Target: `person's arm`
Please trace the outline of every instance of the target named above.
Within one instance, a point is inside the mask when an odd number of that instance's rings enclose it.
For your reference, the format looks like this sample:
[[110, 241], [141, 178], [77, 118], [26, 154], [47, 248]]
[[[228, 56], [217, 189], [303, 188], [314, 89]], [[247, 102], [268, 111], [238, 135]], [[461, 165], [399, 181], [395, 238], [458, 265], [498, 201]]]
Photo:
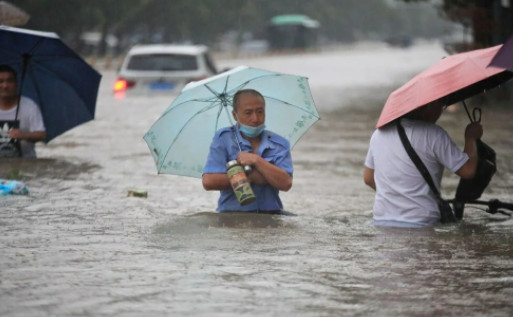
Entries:
[[253, 183], [260, 185], [264, 185], [269, 183], [267, 181], [265, 178], [255, 167], [251, 173], [247, 175], [250, 182]]
[[226, 164], [228, 160], [228, 155], [225, 144], [223, 142], [223, 131], [218, 131], [212, 140], [202, 176], [202, 184], [205, 190], [209, 191], [214, 190], [223, 190], [230, 189], [231, 185], [228, 177], [226, 173]]
[[[244, 152], [240, 152], [236, 160], [242, 165], [249, 165], [253, 167], [256, 171], [250, 174], [250, 180], [261, 184], [265, 182], [270, 185], [281, 191], [288, 191], [292, 186], [292, 176], [290, 175], [284, 170], [275, 165], [270, 163], [260, 156], [256, 154], [252, 153]], [[262, 175], [263, 179], [259, 177]], [[251, 174], [255, 173], [255, 175], [251, 175]]]
[[205, 190], [223, 190], [230, 189], [231, 185], [228, 177], [226, 173], [205, 173], [202, 177], [202, 183]]
[[9, 137], [14, 139], [23, 140], [29, 141], [32, 142], [44, 141], [46, 138], [46, 131], [34, 131], [30, 132], [26, 131], [23, 131], [19, 129], [11, 129], [9, 132]]
[[477, 167], [478, 161], [478, 157], [476, 140], [482, 137], [483, 131], [481, 124], [477, 122], [473, 122], [468, 125], [465, 131], [465, 141], [464, 152], [469, 156], [469, 160], [455, 173], [462, 178], [469, 179], [473, 178], [475, 174]]
[[374, 179], [374, 170], [367, 167], [365, 167], [364, 172], [364, 183], [368, 186], [375, 190], [376, 190], [376, 185]]

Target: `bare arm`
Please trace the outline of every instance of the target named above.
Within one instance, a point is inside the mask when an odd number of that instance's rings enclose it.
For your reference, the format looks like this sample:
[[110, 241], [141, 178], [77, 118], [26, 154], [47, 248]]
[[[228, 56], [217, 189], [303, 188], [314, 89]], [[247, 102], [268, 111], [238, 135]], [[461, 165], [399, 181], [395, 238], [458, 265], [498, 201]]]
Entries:
[[46, 132], [44, 131], [34, 131], [32, 132], [22, 131], [19, 129], [11, 129], [9, 132], [9, 137], [15, 139], [24, 140], [32, 142], [44, 141], [46, 138]]
[[205, 190], [224, 190], [232, 188], [227, 175], [227, 174], [223, 173], [206, 173], [208, 174], [203, 174], [202, 179], [202, 183]]
[[482, 137], [483, 132], [482, 127], [479, 122], [473, 122], [468, 125], [465, 132], [465, 141], [464, 152], [469, 156], [469, 160], [455, 173], [462, 178], [470, 179], [474, 177], [477, 167], [478, 161], [478, 157], [476, 140]]
[[376, 190], [376, 185], [374, 179], [374, 170], [367, 167], [365, 167], [364, 172], [364, 183], [368, 186], [375, 190]]
[[[258, 184], [268, 184], [276, 188], [281, 191], [287, 191], [291, 188], [292, 184], [292, 176], [290, 175], [284, 170], [268, 162], [257, 154], [245, 152], [240, 152], [237, 158], [238, 162], [243, 165], [251, 165], [255, 170], [250, 176], [250, 181], [254, 182]], [[256, 175], [251, 175], [254, 173]]]

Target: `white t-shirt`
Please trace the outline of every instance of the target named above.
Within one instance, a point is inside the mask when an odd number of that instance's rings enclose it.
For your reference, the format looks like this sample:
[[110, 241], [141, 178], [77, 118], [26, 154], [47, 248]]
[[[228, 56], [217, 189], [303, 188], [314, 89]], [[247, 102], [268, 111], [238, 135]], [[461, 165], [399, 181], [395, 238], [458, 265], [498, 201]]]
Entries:
[[[374, 180], [376, 184], [376, 191], [374, 207], [374, 221], [377, 225], [397, 222], [418, 225], [429, 225], [437, 223], [440, 217], [437, 202], [428, 185], [406, 151], [400, 139], [396, 126], [393, 124], [376, 130], [371, 137], [369, 149], [365, 163], [366, 167], [374, 170]], [[440, 190], [444, 167], [454, 172], [460, 169], [469, 159], [468, 155], [460, 150], [451, 139], [445, 130], [435, 124], [421, 121], [402, 119], [401, 123], [412, 146], [428, 169], [435, 185]]]
[[[45, 127], [40, 109], [32, 99], [22, 96], [20, 100], [20, 109], [18, 113], [18, 119], [20, 122], [20, 130], [28, 132], [41, 131], [45, 131]], [[35, 143], [24, 140], [21, 140], [20, 144], [23, 157], [36, 157], [35, 147]], [[6, 111], [0, 109], [0, 120], [14, 120], [16, 116], [16, 111], [17, 107], [15, 107]]]

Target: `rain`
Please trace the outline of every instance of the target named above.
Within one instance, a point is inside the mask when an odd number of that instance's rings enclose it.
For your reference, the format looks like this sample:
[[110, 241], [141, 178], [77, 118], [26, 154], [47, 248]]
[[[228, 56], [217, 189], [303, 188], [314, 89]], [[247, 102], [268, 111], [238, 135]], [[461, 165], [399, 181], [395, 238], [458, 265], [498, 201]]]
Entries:
[[[487, 47], [504, 42], [513, 29], [502, 30], [485, 38], [472, 35], [472, 25], [453, 19], [443, 9], [446, 1], [365, 1], [344, 1], [346, 14], [337, 1], [220, 1], [218, 7], [207, 1], [103, 1], [37, 1], [20, 1], [12, 2], [31, 17], [17, 27], [55, 33], [101, 75], [94, 117], [47, 142], [36, 143], [37, 159], [0, 158], [0, 178], [22, 181], [30, 192], [26, 195], [0, 195], [0, 316], [9, 316], [481, 316], [510, 316], [513, 311], [513, 219], [507, 215], [486, 213], [487, 206], [466, 206], [462, 222], [419, 229], [383, 228], [372, 226], [374, 192], [363, 183], [364, 160], [378, 117], [390, 93], [440, 59], [482, 42]], [[205, 191], [199, 178], [158, 173], [155, 160], [143, 137], [177, 97], [181, 90], [116, 94], [113, 88], [128, 49], [135, 44], [173, 43], [207, 45], [218, 72], [242, 65], [306, 77], [320, 118], [295, 145], [291, 152], [294, 166], [293, 185], [290, 191], [279, 193], [285, 209], [294, 215], [216, 213], [218, 191]], [[482, 107], [483, 140], [497, 152], [497, 171], [480, 200], [497, 200], [513, 203], [512, 81], [467, 100], [469, 107]], [[270, 18], [279, 14], [304, 14], [320, 25], [314, 42], [274, 44], [264, 30]], [[438, 122], [462, 149], [465, 129], [469, 119], [460, 103], [447, 108]], [[446, 170], [442, 183], [442, 197], [453, 198], [460, 178]], [[59, 9], [77, 22], [65, 28], [43, 16]], [[511, 1], [492, 1], [500, 10], [513, 10]], [[81, 15], [70, 13], [73, 6], [84, 6]], [[180, 24], [170, 20], [180, 19], [180, 13], [190, 19]], [[224, 19], [213, 20], [213, 15], [223, 11]], [[118, 11], [118, 18], [107, 19]]]

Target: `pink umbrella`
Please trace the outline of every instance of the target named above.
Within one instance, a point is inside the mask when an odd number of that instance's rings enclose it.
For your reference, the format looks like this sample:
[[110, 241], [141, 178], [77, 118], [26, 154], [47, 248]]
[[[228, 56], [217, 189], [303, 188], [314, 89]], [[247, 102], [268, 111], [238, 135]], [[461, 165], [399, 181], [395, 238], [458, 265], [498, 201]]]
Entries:
[[497, 86], [513, 77], [513, 73], [500, 68], [486, 67], [502, 45], [493, 47], [466, 52], [446, 57], [442, 59], [410, 80], [400, 88], [391, 93], [381, 113], [376, 126], [378, 128], [387, 124], [409, 112], [436, 100], [443, 98], [448, 105], [458, 102]]
[[0, 1], [0, 24], [10, 26], [20, 26], [26, 24], [31, 17], [26, 12], [14, 5], [6, 1]]

